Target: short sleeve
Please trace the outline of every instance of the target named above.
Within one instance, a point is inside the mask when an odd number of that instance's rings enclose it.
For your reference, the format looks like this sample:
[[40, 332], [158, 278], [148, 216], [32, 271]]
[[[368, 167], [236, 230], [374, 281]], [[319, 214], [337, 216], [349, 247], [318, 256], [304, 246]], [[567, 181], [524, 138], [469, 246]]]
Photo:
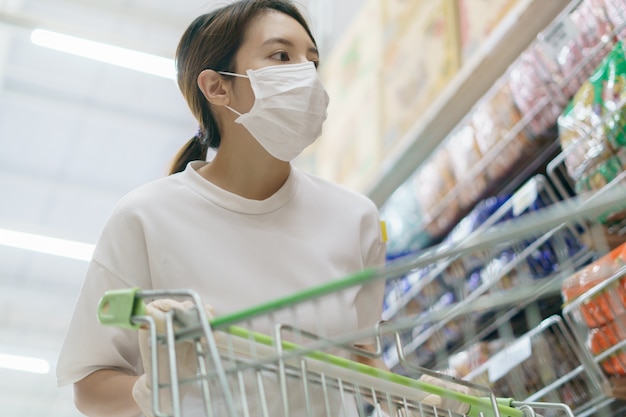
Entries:
[[73, 315], [67, 331], [57, 365], [57, 383], [62, 385], [73, 383], [101, 368], [115, 368], [133, 374], [143, 373], [138, 348], [136, 331], [101, 325], [97, 319], [97, 309], [100, 299], [107, 290], [134, 287], [145, 289], [151, 288], [150, 271], [142, 219], [138, 213], [136, 201], [127, 199], [120, 202], [108, 220], [98, 241], [77, 301]]
[[[378, 216], [378, 212], [374, 207], [363, 220], [362, 240], [363, 252], [365, 257], [364, 264], [366, 268], [375, 268], [384, 266], [386, 254], [386, 241], [383, 226]], [[378, 279], [363, 286], [358, 292], [354, 301], [357, 312], [358, 324], [358, 329], [365, 329], [374, 326], [382, 317], [382, 313], [385, 283], [383, 279]]]
[[57, 364], [57, 382], [59, 386], [70, 384], [78, 381], [97, 370], [104, 368], [114, 368], [132, 374], [138, 374], [142, 372], [136, 331], [100, 325], [97, 318], [97, 307], [100, 299], [106, 290], [128, 287], [125, 283], [97, 262], [93, 260], [88, 269], [87, 275], [80, 292], [71, 321], [69, 325]]

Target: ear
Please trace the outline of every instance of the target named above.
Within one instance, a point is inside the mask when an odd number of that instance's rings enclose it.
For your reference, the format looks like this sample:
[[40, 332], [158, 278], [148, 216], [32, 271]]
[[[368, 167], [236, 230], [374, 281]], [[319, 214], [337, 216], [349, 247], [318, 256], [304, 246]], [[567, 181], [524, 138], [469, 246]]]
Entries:
[[213, 70], [205, 69], [199, 75], [197, 80], [198, 86], [207, 100], [212, 104], [223, 106], [229, 104], [230, 81], [226, 79]]

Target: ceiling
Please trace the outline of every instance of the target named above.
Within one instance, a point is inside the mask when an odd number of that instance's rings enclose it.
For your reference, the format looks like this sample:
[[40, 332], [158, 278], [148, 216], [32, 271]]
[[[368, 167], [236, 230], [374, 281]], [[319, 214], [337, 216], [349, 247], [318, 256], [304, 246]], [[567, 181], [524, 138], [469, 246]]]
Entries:
[[[169, 159], [195, 131], [196, 125], [173, 81], [35, 46], [29, 41], [32, 29], [39, 27], [171, 58], [181, 34], [192, 19], [209, 8], [228, 1], [177, 0], [0, 0], [0, 228], [94, 244], [109, 213], [121, 196], [139, 185], [164, 175]], [[80, 415], [73, 407], [70, 387], [57, 389], [54, 372], [58, 351], [87, 267], [83, 261], [0, 245], [0, 353], [42, 358], [50, 362], [51, 370], [46, 375], [0, 369], [0, 415], [12, 417], [71, 417]], [[322, 53], [327, 54], [362, 1], [303, 0], [311, 15]]]

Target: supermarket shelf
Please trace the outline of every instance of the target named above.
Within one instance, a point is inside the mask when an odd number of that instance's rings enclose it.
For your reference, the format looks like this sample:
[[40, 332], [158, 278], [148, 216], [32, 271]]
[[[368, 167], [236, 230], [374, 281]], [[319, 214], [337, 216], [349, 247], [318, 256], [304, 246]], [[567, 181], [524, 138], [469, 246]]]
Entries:
[[[560, 294], [562, 279], [547, 279], [540, 279], [530, 284], [505, 290], [501, 290], [493, 293], [482, 295], [477, 298], [470, 303], [459, 303], [459, 308], [454, 310], [455, 315], [459, 316], [474, 313], [482, 313], [499, 310], [513, 306], [518, 306], [542, 298]], [[435, 311], [428, 315], [428, 320], [435, 322], [449, 317], [450, 311]]]
[[[610, 195], [625, 192], [624, 172], [603, 174], [605, 182], [589, 184], [582, 193], [569, 176], [572, 148], [563, 148], [555, 120], [577, 88], [597, 70], [601, 58], [616, 50], [617, 40], [623, 38], [626, 23], [608, 18], [622, 14], [609, 12], [608, 5], [602, 16], [612, 26], [594, 26], [597, 30], [584, 41], [571, 35], [569, 48], [580, 55], [568, 66], [560, 61], [554, 75], [546, 76], [543, 82], [552, 84], [543, 100], [556, 105], [545, 123], [552, 122], [548, 129], [542, 124], [542, 141], [536, 141], [534, 160], [511, 165], [506, 175], [491, 175], [491, 179], [504, 178], [501, 184], [492, 183], [481, 197], [504, 194], [516, 197], [515, 201], [531, 204], [540, 199], [525, 182], [533, 175], [545, 180], [547, 206], [523, 216], [523, 221], [499, 222], [475, 230], [477, 222], [472, 216], [452, 235], [442, 231], [444, 245], [438, 235], [418, 256], [433, 261], [427, 268], [416, 261], [417, 270], [389, 284], [383, 318], [398, 328], [395, 345], [386, 344], [383, 357], [386, 365], [398, 372], [412, 373], [417, 366], [454, 372], [460, 377], [479, 363], [484, 363], [469, 374], [482, 381], [488, 377], [492, 387], [503, 395], [532, 401], [556, 398], [572, 407], [576, 415], [602, 417], [624, 414], [621, 400], [626, 384], [614, 382], [623, 377], [626, 340], [615, 329], [612, 336], [619, 339], [598, 353], [598, 333], [576, 325], [571, 317], [581, 309], [576, 302], [563, 308], [563, 281], [576, 277], [583, 266], [592, 265], [617, 243], [622, 245], [626, 224], [623, 220], [624, 197], [617, 198], [608, 222], [608, 211], [581, 213]], [[381, 207], [389, 196], [406, 182], [474, 110], [474, 106], [487, 102], [500, 81], [508, 82], [509, 67], [532, 42], [541, 47], [568, 22], [577, 22], [602, 11], [586, 9], [593, 1], [540, 2], [530, 0], [521, 3], [477, 57], [462, 69], [389, 157], [367, 194]], [[429, 205], [423, 222], [439, 218], [463, 191], [463, 184], [470, 184], [476, 172], [484, 173], [491, 160], [488, 156], [499, 151], [545, 107], [538, 102], [500, 138], [500, 148], [494, 147], [456, 176], [456, 185], [433, 206]], [[581, 304], [608, 290], [608, 280], [578, 299]], [[563, 335], [545, 331], [545, 317], [557, 317]], [[621, 100], [610, 115], [603, 114], [607, 119], [622, 114], [625, 103]], [[558, 212], [559, 221], [546, 223], [544, 215]], [[623, 311], [617, 309], [611, 313], [616, 323]], [[475, 213], [486, 215], [492, 212], [480, 206]], [[472, 208], [463, 202], [459, 216]], [[589, 348], [589, 336], [594, 336], [595, 348]], [[505, 256], [498, 256], [500, 248], [505, 248]], [[497, 244], [504, 241], [511, 242], [510, 246]], [[498, 216], [492, 213], [485, 223]], [[502, 345], [512, 342], [510, 350]]]
[[[570, 259], [570, 263], [562, 265], [561, 269], [552, 276], [542, 278], [524, 285], [505, 290], [487, 292], [500, 278], [495, 279], [482, 285], [461, 302], [431, 311], [419, 317], [419, 323], [430, 323], [430, 327], [402, 347], [406, 354], [414, 351], [443, 329], [445, 325], [455, 318], [473, 314], [497, 311], [503, 312], [493, 325], [497, 326], [501, 319], [506, 321], [532, 303], [543, 298], [560, 294], [563, 279], [592, 259], [594, 255], [593, 251], [584, 251]], [[528, 236], [534, 231], [544, 231], [544, 235], [534, 243], [540, 244], [570, 220], [584, 218], [587, 214], [592, 218], [605, 211], [608, 206], [615, 207], [624, 201], [626, 188], [621, 187], [620, 181], [614, 181], [609, 186], [586, 199], [578, 197], [549, 206], [540, 211], [524, 215], [521, 221], [510, 221], [496, 225], [469, 237], [452, 249], [447, 249], [448, 259], [454, 258], [455, 253], [470, 253], [471, 248], [489, 248], [502, 241], [514, 241], [524, 236]], [[397, 355], [392, 354], [386, 362], [391, 369], [399, 364]], [[436, 248], [424, 255], [435, 260], [438, 250]], [[496, 329], [491, 325], [480, 332], [483, 336]], [[601, 202], [606, 199], [614, 200], [615, 205]], [[597, 205], [605, 209], [586, 211]], [[534, 251], [534, 244], [525, 250]], [[524, 259], [524, 253], [520, 253], [520, 259]], [[499, 273], [503, 275], [509, 271], [504, 270]], [[546, 220], [551, 217], [550, 225]], [[498, 239], [492, 239], [496, 234]], [[515, 267], [513, 262], [510, 267]], [[612, 192], [606, 192], [610, 188]]]
[[[432, 327], [409, 343], [402, 346], [406, 354], [412, 352], [424, 343], [426, 339], [433, 336], [437, 331], [452, 319], [468, 315], [502, 311], [501, 318], [506, 320], [529, 304], [541, 299], [560, 294], [563, 279], [567, 277], [568, 273], [559, 273], [555, 276], [539, 279], [529, 284], [505, 290], [501, 290], [486, 294], [479, 292], [470, 295], [463, 301], [445, 308], [429, 311], [419, 317], [419, 323], [433, 323]], [[388, 359], [387, 365], [392, 368], [399, 365], [399, 358], [395, 355], [391, 355]], [[576, 263], [583, 263], [591, 258], [589, 254], [585, 254], [578, 259]], [[403, 328], [405, 319], [399, 319], [398, 328]], [[489, 332], [494, 329], [483, 329], [482, 333]], [[514, 306], [513, 310], [506, 311]], [[415, 318], [410, 318], [409, 322]]]
[[382, 205], [386, 200], [432, 153], [461, 120], [466, 116], [474, 105], [505, 72], [510, 65], [536, 38], [537, 34], [548, 26], [571, 2], [570, 0], [526, 0], [520, 2], [511, 12], [471, 60], [465, 64], [447, 87], [438, 97], [433, 104], [416, 123], [401, 143], [382, 165], [377, 176], [370, 187], [364, 191], [378, 206]]
[[[535, 194], [535, 199], [542, 193], [544, 204], [550, 205], [556, 202], [557, 198], [551, 186], [543, 175], [538, 175], [530, 179], [527, 183], [494, 213], [479, 227], [456, 245], [476, 239], [493, 228], [509, 212], [522, 209], [527, 203], [521, 203], [527, 199], [527, 195]], [[440, 261], [429, 271], [428, 275], [415, 284], [383, 312], [383, 319], [388, 320], [392, 318], [426, 287], [432, 283], [437, 277], [445, 271], [456, 258], [450, 257]], [[544, 236], [525, 249], [523, 257], [528, 256], [531, 252], [545, 243], [551, 236], [543, 230], [539, 232]], [[509, 270], [516, 267], [523, 260], [510, 261], [505, 270], [500, 271], [501, 277], [507, 274]], [[498, 278], [491, 282], [480, 286], [481, 290], [485, 292], [497, 284]], [[475, 291], [471, 298], [471, 304], [475, 302], [476, 298], [482, 294]], [[529, 233], [528, 229], [525, 225], [523, 233]], [[527, 296], [520, 291], [517, 295]], [[442, 320], [443, 316], [436, 319]], [[484, 247], [488, 249], [489, 245]]]

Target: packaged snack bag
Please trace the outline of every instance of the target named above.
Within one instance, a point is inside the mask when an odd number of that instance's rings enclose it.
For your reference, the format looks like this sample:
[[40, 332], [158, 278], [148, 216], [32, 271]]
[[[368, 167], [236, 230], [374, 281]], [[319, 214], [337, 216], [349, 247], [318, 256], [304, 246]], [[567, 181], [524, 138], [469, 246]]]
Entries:
[[551, 82], [550, 75], [542, 66], [536, 44], [531, 46], [510, 66], [509, 77], [509, 88], [515, 105], [525, 117], [530, 117], [526, 127], [528, 134], [533, 137], [540, 137], [556, 124], [557, 119], [565, 107], [565, 103], [560, 103], [558, 99], [550, 90], [549, 86]]
[[421, 250], [431, 244], [432, 237], [424, 230], [424, 214], [422, 206], [416, 195], [411, 183], [404, 183], [394, 191], [388, 200], [381, 208], [381, 217], [385, 222], [388, 239], [387, 246], [387, 259], [390, 260]]
[[[617, 316], [615, 320], [610, 322], [605, 325], [592, 329], [589, 333], [587, 341], [589, 349], [596, 356], [623, 341], [626, 340], [626, 316]], [[619, 350], [614, 354], [603, 360], [600, 364], [606, 373], [610, 375], [621, 376], [626, 376], [626, 352]]]
[[[601, 291], [584, 300], [580, 307], [580, 321], [590, 328], [596, 328], [607, 324], [626, 312], [626, 289], [622, 280], [613, 282]], [[585, 293], [616, 274], [620, 265], [618, 260], [625, 250], [626, 243], [592, 263], [583, 268], [565, 280], [562, 285], [562, 294], [565, 305], [572, 302]]]
[[604, 82], [602, 98], [602, 112], [605, 124], [605, 128], [607, 139], [622, 165], [626, 164], [626, 56], [624, 50], [623, 42], [618, 42], [610, 53], [606, 60], [604, 75]]
[[606, 44], [606, 39], [611, 32], [612, 26], [607, 20], [605, 8], [598, 0], [582, 0], [570, 14], [561, 20], [559, 25], [545, 32], [540, 53], [543, 64], [552, 75], [561, 92], [568, 98], [572, 97], [608, 53], [608, 48], [600, 47]]
[[462, 209], [472, 207], [481, 197], [489, 185], [486, 173], [486, 165], [482, 160], [482, 154], [476, 141], [475, 132], [473, 127], [470, 123], [466, 123], [457, 130], [452, 133], [446, 140], [445, 147], [450, 159], [450, 164], [456, 183], [460, 185], [457, 188], [459, 193], [458, 200]]
[[590, 57], [590, 61], [585, 66], [593, 70], [593, 69], [598, 66], [608, 51], [605, 49], [597, 49], [613, 29], [612, 24], [607, 19], [604, 5], [601, 0], [583, 0], [578, 6], [569, 16], [578, 32], [578, 46], [582, 51], [583, 57]]
[[603, 0], [603, 5], [606, 11], [606, 15], [608, 20], [612, 26], [611, 29], [616, 31], [616, 36], [622, 40], [626, 39], [626, 4], [621, 0]]
[[611, 154], [605, 159], [597, 158], [587, 161], [583, 172], [580, 179], [575, 186], [576, 193], [581, 193], [587, 191], [596, 191], [601, 189], [617, 177], [623, 170], [623, 166], [617, 156]]
[[476, 143], [486, 166], [486, 172], [490, 181], [499, 181], [514, 167], [518, 164], [525, 154], [534, 146], [518, 124], [522, 116], [514, 105], [509, 84], [500, 84], [487, 99], [479, 102], [473, 111], [472, 122]]
[[569, 175], [574, 182], [575, 189], [578, 193], [599, 190], [622, 173], [626, 164], [626, 60], [622, 43], [618, 42], [594, 73], [583, 85], [574, 97], [558, 121], [560, 143], [565, 154], [565, 164]]
[[576, 94], [558, 121], [560, 143], [565, 155], [565, 163], [568, 174], [576, 183], [581, 179], [590, 160], [607, 159], [612, 155], [608, 143], [604, 138], [601, 126], [601, 80], [595, 82], [587, 81]]
[[440, 147], [418, 170], [409, 183], [413, 189], [417, 200], [423, 210], [425, 229], [428, 234], [434, 238], [440, 238], [448, 233], [460, 217], [460, 211], [459, 198], [448, 194], [455, 188], [457, 180], [455, 176], [452, 159], [445, 147]]

